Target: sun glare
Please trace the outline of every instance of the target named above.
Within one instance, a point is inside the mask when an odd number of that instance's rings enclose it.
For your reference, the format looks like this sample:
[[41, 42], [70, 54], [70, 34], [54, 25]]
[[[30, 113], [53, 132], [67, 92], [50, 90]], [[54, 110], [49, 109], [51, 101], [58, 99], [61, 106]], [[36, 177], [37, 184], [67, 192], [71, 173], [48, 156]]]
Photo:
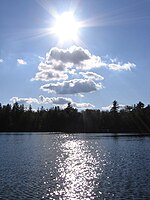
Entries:
[[74, 41], [77, 40], [78, 36], [79, 23], [76, 20], [72, 12], [64, 12], [63, 14], [56, 17], [56, 20], [53, 28], [51, 29], [53, 29], [53, 33], [57, 35], [60, 42], [62, 42], [72, 40]]

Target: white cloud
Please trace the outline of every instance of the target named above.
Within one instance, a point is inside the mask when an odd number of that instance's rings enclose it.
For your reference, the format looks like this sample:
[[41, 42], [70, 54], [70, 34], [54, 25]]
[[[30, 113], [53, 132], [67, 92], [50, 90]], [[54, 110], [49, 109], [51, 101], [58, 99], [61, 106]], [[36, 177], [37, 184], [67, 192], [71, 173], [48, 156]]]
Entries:
[[[38, 66], [38, 71], [35, 75], [31, 80], [42, 81], [49, 81], [49, 83], [42, 86], [40, 89], [49, 93], [55, 93], [58, 95], [81, 95], [92, 92], [97, 91], [104, 88], [101, 82], [104, 78], [101, 75], [94, 72], [93, 71], [94, 68], [99, 68], [104, 67], [111, 70], [118, 71], [126, 71], [136, 67], [135, 63], [126, 62], [128, 63], [123, 63], [119, 62], [117, 58], [113, 59], [109, 58], [109, 57], [101, 59], [101, 57], [93, 54], [88, 51], [88, 50], [81, 47], [73, 46], [65, 49], [54, 47], [47, 53], [45, 58], [38, 56], [41, 62]], [[57, 97], [50, 97], [52, 98], [40, 96], [39, 99], [30, 98], [30, 99], [26, 98], [22, 98], [18, 99], [19, 101], [30, 102], [35, 102], [39, 104], [45, 104], [49, 103], [55, 105], [66, 106], [70, 101], [74, 107], [79, 108], [93, 108], [94, 106], [89, 103], [81, 103], [73, 102], [71, 98]], [[28, 64], [24, 60], [18, 59], [18, 64]], [[108, 106], [101, 109], [110, 110], [111, 106]], [[73, 79], [74, 77], [78, 77], [77, 79]], [[78, 78], [84, 76], [80, 79]]]
[[73, 102], [72, 105], [73, 107], [81, 109], [88, 109], [96, 107], [92, 104], [88, 103], [77, 103]]
[[70, 48], [66, 49], [60, 49], [56, 47], [52, 48], [48, 54], [47, 52], [46, 59], [46, 63], [50, 63], [53, 62], [53, 61], [62, 63], [67, 66], [68, 65], [74, 66], [79, 69], [85, 70], [87, 69], [91, 69], [96, 67], [100, 67], [102, 65], [101, 58], [98, 56], [93, 55], [86, 49], [81, 48], [83, 47], [71, 46]]
[[52, 103], [51, 98], [47, 97], [45, 97], [41, 95], [38, 99], [36, 98], [30, 98], [32, 97], [26, 98], [13, 97], [9, 100], [14, 103], [17, 102], [20, 104], [34, 104], [32, 103], [39, 104], [45, 104]]
[[92, 80], [88, 79], [82, 80], [84, 79], [75, 79], [67, 81], [66, 81], [54, 83], [46, 84], [40, 87], [44, 91], [50, 92], [48, 93], [54, 92], [58, 94], [74, 94], [87, 93], [95, 91], [103, 88], [102, 84], [100, 83], [96, 83]]
[[38, 56], [39, 60], [42, 61], [44, 60], [44, 57], [40, 56]]
[[131, 69], [136, 67], [137, 66], [133, 63], [127, 62], [129, 63], [120, 64], [122, 63], [116, 63], [118, 64], [114, 63], [108, 64], [108, 68], [115, 71], [129, 70], [131, 70]]
[[74, 102], [71, 98], [59, 97], [45, 97], [42, 95], [40, 95], [38, 99], [36, 98], [25, 98], [13, 97], [9, 100], [14, 103], [17, 102], [20, 104], [34, 104], [32, 103], [39, 104], [53, 104], [55, 107], [56, 105], [61, 107], [62, 108], [68, 107], [66, 106], [68, 105], [66, 104], [71, 103], [71, 105], [75, 108], [83, 109], [84, 108], [94, 108], [95, 106], [89, 103], [80, 103]]
[[67, 71], [65, 69], [66, 67], [63, 63], [59, 62], [54, 62], [54, 61], [50, 64], [49, 62], [49, 64], [41, 62], [38, 67], [38, 68], [40, 71], [45, 70], [50, 70], [63, 71]]
[[65, 108], [69, 102], [70, 103], [71, 103], [72, 106], [76, 108], [94, 108], [95, 106], [89, 103], [80, 103], [74, 102], [71, 98], [59, 97], [54, 97], [48, 98], [50, 97], [45, 97], [41, 95], [42, 96], [39, 96], [40, 103], [52, 103], [54, 105], [58, 105], [63, 108]]
[[50, 62], [51, 60], [62, 61], [64, 63], [80, 64], [82, 61], [90, 59], [91, 54], [90, 54], [88, 50], [83, 49], [82, 47], [72, 46], [70, 48], [66, 49], [60, 49], [56, 47], [52, 48], [48, 54], [47, 52], [46, 58], [47, 62]]
[[[65, 78], [63, 76], [63, 79], [66, 79], [67, 78], [67, 74], [76, 74], [77, 70], [84, 70], [91, 69], [93, 68], [102, 66], [104, 64], [101, 62], [101, 58], [98, 56], [93, 55], [86, 49], [81, 48], [83, 47], [71, 46], [70, 48], [66, 49], [62, 49], [55, 47], [51, 48], [51, 50], [46, 54], [46, 58], [45, 59], [40, 57], [41, 62], [38, 67], [39, 71], [36, 75], [32, 80], [40, 80], [44, 81], [48, 79], [43, 78], [43, 74], [49, 74], [46, 72], [53, 70], [53, 73], [58, 73], [63, 72], [63, 75], [65, 75]], [[49, 75], [48, 81], [53, 80], [53, 76], [52, 75], [51, 79]], [[42, 73], [42, 77], [41, 75]]]
[[48, 81], [63, 80], [64, 80], [68, 79], [68, 75], [61, 72], [58, 72], [54, 70], [42, 70], [44, 71], [37, 72], [34, 78], [31, 79], [31, 81], [35, 80]]
[[54, 97], [52, 98], [51, 99], [52, 103], [57, 105], [57, 104], [61, 105], [64, 104], [68, 104], [69, 102], [72, 103], [73, 102], [71, 98], [58, 97]]
[[100, 75], [96, 73], [92, 72], [81, 72], [78, 74], [81, 74], [84, 78], [96, 80], [102, 80], [105, 78]]
[[116, 58], [110, 58], [110, 60], [112, 63], [116, 63], [118, 59]]
[[21, 59], [17, 59], [17, 63], [20, 65], [26, 65], [27, 63], [25, 60]]
[[42, 95], [40, 95], [39, 98], [38, 100], [37, 98], [38, 104], [45, 104], [52, 103], [51, 98], [47, 97], [45, 97]]
[[101, 76], [91, 71], [92, 72], [84, 72], [86, 73], [82, 72], [86, 70], [91, 70], [95, 68], [105, 67], [115, 71], [120, 70], [118, 71], [125, 70], [130, 70], [135, 67], [135, 64], [130, 62], [122, 64], [120, 62], [116, 63], [114, 63], [118, 61], [115, 59], [107, 59], [107, 61], [102, 61], [101, 57], [91, 54], [88, 50], [81, 47], [73, 46], [69, 47], [71, 48], [64, 49], [56, 47], [51, 48], [49, 52], [46, 54], [46, 58], [40, 57], [41, 62], [38, 67], [39, 71], [40, 72], [37, 72], [35, 76], [32, 80], [51, 81], [57, 81], [70, 79], [68, 75], [76, 75], [81, 74], [85, 77], [84, 78], [96, 80], [101, 80], [105, 79]]
[[0, 59], [0, 63], [3, 63], [5, 61], [2, 59]]
[[70, 104], [75, 108], [83, 109], [84, 107], [84, 109], [87, 108], [94, 108], [95, 106], [89, 103], [80, 103], [74, 102], [71, 98], [57, 97], [53, 97], [55, 98], [51, 98], [51, 102], [52, 101], [54, 105], [58, 105], [64, 108], [65, 107], [66, 107], [68, 103], [72, 103]]
[[110, 111], [112, 107], [112, 105], [110, 105], [102, 107], [102, 110], [105, 111]]
[[[104, 111], [110, 111], [113, 106], [112, 104], [104, 107], [102, 107], [103, 112]], [[121, 104], [119, 104], [119, 110], [120, 110], [126, 107], [124, 106], [126, 105]]]
[[14, 103], [17, 102], [20, 104], [27, 104], [38, 103], [38, 100], [35, 98], [21, 98], [17, 97], [13, 97], [9, 100]]

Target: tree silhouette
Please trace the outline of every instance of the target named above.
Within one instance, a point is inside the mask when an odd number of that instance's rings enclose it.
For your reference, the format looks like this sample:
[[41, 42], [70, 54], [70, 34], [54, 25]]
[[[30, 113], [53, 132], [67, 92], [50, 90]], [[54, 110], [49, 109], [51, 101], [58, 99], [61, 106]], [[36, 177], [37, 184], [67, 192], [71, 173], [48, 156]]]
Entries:
[[111, 112], [115, 113], [118, 112], [119, 106], [118, 102], [115, 100], [114, 100], [112, 105]]
[[30, 105], [28, 109], [24, 109], [24, 105], [20, 105], [16, 102], [11, 106], [10, 104], [4, 105], [0, 104], [0, 131], [38, 131], [61, 132], [115, 132], [113, 133], [122, 132], [131, 132], [146, 133], [150, 133], [150, 105], [145, 106], [141, 101], [133, 106], [126, 105], [124, 109], [119, 110], [119, 106], [118, 102], [114, 99], [113, 105], [110, 111], [90, 110], [90, 109], [79, 111], [76, 109], [69, 103], [65, 109], [60, 109], [59, 107], [55, 107], [50, 109], [45, 110], [43, 106], [35, 112]]

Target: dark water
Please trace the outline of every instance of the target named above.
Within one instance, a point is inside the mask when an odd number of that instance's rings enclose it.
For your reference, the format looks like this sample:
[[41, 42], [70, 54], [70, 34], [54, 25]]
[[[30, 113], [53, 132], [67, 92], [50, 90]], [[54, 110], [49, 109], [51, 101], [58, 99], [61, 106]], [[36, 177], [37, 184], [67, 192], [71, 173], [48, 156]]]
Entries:
[[106, 137], [100, 134], [77, 134], [71, 135], [67, 134], [35, 135], [37, 134], [18, 135], [13, 134], [9, 135], [0, 135], [0, 200], [40, 200], [44, 199], [65, 200], [98, 200], [111, 199], [118, 200], [127, 199], [131, 200], [150, 199], [150, 137], [125, 136], [117, 137], [110, 136]]

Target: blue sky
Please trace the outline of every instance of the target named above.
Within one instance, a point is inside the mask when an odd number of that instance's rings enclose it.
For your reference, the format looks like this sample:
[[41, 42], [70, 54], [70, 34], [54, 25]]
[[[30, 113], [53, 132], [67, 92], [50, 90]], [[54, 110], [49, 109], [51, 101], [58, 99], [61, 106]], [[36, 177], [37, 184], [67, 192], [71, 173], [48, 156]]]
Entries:
[[[81, 108], [90, 108], [98, 109], [109, 106], [113, 100], [117, 100], [121, 105], [132, 105], [140, 101], [146, 104], [150, 104], [150, 88], [149, 90], [150, 81], [149, 77], [150, 73], [150, 59], [149, 55], [150, 51], [150, 0], [80, 0], [76, 1], [66, 0], [12, 0], [0, 0], [0, 86], [0, 101], [2, 104], [18, 102], [23, 103], [28, 107], [31, 103], [34, 109], [43, 105], [46, 109], [55, 106], [59, 106], [64, 107], [70, 101], [74, 107]], [[65, 41], [60, 44], [58, 36], [50, 31], [54, 23], [55, 19], [54, 13], [61, 14], [68, 11], [72, 11], [76, 20], [85, 25], [78, 30], [78, 41], [72, 40]]]

